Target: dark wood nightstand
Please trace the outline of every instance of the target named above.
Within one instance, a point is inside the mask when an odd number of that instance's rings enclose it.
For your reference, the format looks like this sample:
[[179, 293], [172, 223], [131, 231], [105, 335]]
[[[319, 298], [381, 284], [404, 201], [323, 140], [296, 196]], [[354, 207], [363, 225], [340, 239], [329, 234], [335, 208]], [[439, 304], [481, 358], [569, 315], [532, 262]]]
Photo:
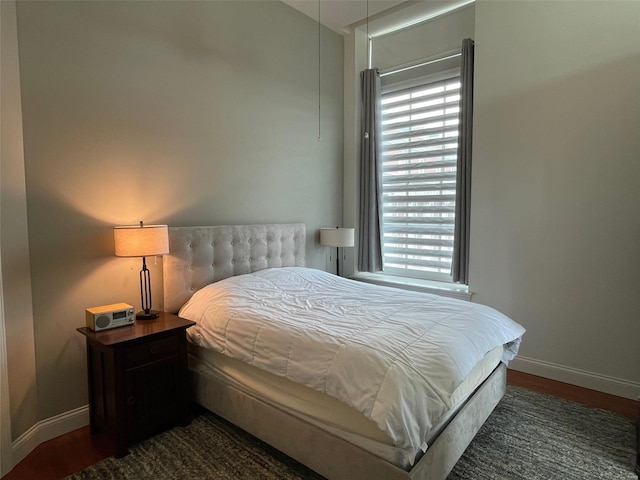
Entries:
[[187, 352], [186, 329], [196, 323], [161, 311], [159, 318], [154, 320], [138, 321], [133, 325], [96, 332], [85, 327], [76, 329], [86, 337], [91, 433], [105, 431], [113, 437], [116, 458], [127, 454], [129, 446], [138, 441], [179, 424], [186, 425], [190, 420], [190, 397], [187, 379]]

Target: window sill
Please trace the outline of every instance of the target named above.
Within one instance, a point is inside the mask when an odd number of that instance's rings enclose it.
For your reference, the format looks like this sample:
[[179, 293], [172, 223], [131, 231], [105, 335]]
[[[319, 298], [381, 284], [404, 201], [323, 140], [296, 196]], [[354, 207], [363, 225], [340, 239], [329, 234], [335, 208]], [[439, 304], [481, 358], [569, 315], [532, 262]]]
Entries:
[[473, 293], [469, 291], [467, 286], [456, 284], [403, 277], [379, 273], [358, 272], [350, 278], [359, 281], [409, 290], [429, 293], [444, 296], [470, 301]]

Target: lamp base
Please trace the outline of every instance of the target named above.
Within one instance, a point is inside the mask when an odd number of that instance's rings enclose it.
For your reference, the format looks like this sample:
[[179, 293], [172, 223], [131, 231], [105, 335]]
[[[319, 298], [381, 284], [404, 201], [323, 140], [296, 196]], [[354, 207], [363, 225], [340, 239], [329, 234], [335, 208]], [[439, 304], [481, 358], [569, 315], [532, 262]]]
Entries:
[[150, 320], [155, 319], [159, 317], [159, 313], [158, 312], [153, 310], [149, 310], [148, 312], [144, 311], [137, 312], [136, 315], [136, 319], [141, 320]]

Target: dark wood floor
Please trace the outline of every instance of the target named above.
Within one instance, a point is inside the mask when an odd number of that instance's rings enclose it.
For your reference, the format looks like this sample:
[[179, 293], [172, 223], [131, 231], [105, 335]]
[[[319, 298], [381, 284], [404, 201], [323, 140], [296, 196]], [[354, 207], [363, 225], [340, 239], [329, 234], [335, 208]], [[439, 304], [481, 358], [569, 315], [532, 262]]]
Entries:
[[640, 405], [638, 401], [623, 398], [545, 378], [508, 369], [507, 380], [507, 384], [523, 387], [535, 391], [556, 396], [592, 407], [611, 411], [617, 413], [635, 421], [640, 416]]
[[[1, 480], [57, 480], [88, 467], [113, 454], [113, 450], [103, 436], [91, 435], [87, 426], [48, 441], [40, 445]], [[553, 395], [593, 407], [612, 411], [637, 421], [640, 410], [639, 402], [610, 395], [595, 391], [515, 371], [508, 370], [507, 380], [510, 384]]]

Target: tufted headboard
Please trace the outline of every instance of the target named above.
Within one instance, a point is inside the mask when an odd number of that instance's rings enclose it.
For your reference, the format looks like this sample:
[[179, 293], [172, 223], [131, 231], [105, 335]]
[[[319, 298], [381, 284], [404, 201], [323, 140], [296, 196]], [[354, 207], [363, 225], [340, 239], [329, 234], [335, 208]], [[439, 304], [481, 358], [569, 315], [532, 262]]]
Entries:
[[169, 245], [170, 253], [163, 258], [164, 310], [175, 314], [185, 302], [186, 303], [197, 290], [211, 283], [233, 276], [252, 272], [272, 267], [305, 266], [305, 253], [306, 231], [304, 224], [277, 224], [222, 226], [169, 227]]

